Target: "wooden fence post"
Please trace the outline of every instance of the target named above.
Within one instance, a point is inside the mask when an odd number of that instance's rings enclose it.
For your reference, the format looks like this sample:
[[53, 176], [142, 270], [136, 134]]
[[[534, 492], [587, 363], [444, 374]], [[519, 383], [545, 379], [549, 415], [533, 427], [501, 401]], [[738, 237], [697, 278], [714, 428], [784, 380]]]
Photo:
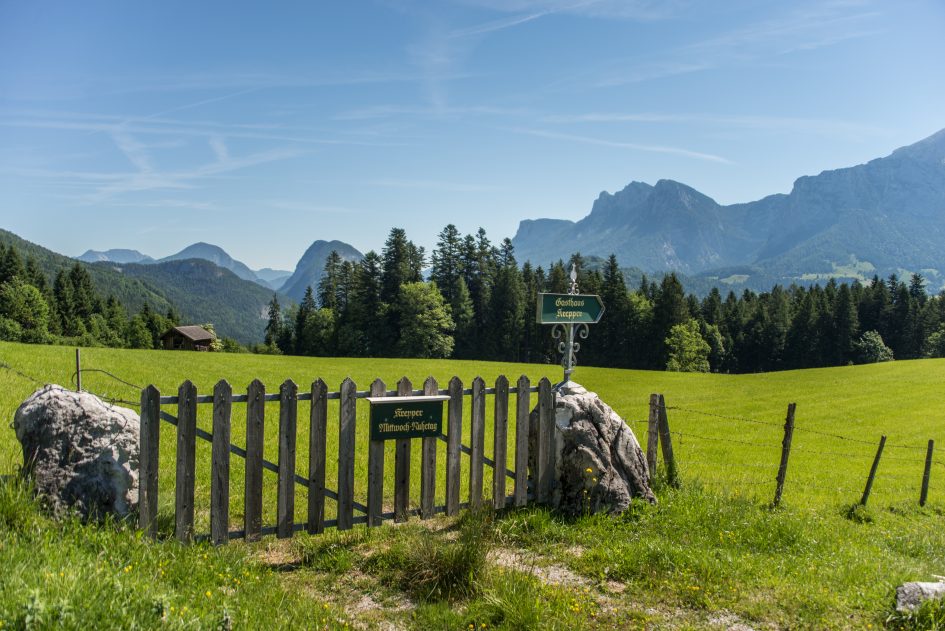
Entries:
[[460, 479], [460, 451], [462, 428], [463, 387], [462, 381], [455, 376], [449, 381], [448, 392], [450, 397], [448, 408], [446, 489], [446, 508], [445, 512], [448, 517], [454, 515], [459, 511]]
[[777, 480], [773, 506], [778, 507], [781, 501], [786, 475], [792, 441], [795, 418], [796, 403], [789, 403], [784, 428], [784, 436], [782, 442], [782, 449], [780, 462], [777, 476]]
[[338, 530], [347, 530], [352, 528], [353, 522], [354, 483], [355, 465], [356, 393], [356, 385], [349, 377], [344, 380], [340, 389], [338, 475], [337, 526]]
[[527, 376], [523, 375], [517, 381], [516, 404], [516, 424], [515, 479], [514, 502], [516, 507], [521, 507], [527, 505], [528, 475], [528, 445], [530, 398], [530, 383]]
[[309, 457], [308, 496], [308, 515], [307, 530], [309, 534], [317, 534], [324, 531], [325, 478], [327, 457], [326, 450], [327, 426], [327, 384], [320, 378], [312, 383], [311, 396]]
[[[410, 492], [411, 454], [411, 445], [412, 439], [408, 438], [395, 439], [395, 469], [394, 520], [396, 524], [408, 521]], [[398, 383], [398, 396], [410, 396], [412, 392], [412, 383], [405, 375]]]
[[247, 391], [245, 484], [244, 497], [244, 536], [247, 541], [259, 540], [262, 524], [262, 486], [265, 407], [265, 385], [257, 378], [249, 384]]
[[659, 417], [660, 395], [651, 393], [650, 398], [649, 409], [646, 456], [649, 475], [651, 482], [655, 480], [657, 471], [657, 466], [659, 431]]
[[190, 541], [193, 537], [194, 517], [195, 468], [197, 390], [193, 383], [187, 379], [180, 387], [178, 393], [177, 451], [176, 456], [175, 535], [178, 540], [184, 542]]
[[471, 420], [470, 480], [469, 484], [470, 506], [473, 510], [481, 505], [483, 492], [485, 416], [485, 384], [482, 378], [477, 376], [472, 382], [471, 407]]
[[82, 389], [81, 362], [80, 357], [80, 349], [76, 347], [75, 352], [76, 378], [76, 391], [81, 393]]
[[[369, 438], [368, 455], [368, 490], [367, 505], [368, 509], [367, 522], [368, 527], [375, 527], [381, 525], [382, 521], [384, 488], [384, 469], [385, 447], [384, 441], [376, 441]], [[386, 384], [378, 378], [370, 385], [370, 393], [372, 397], [386, 397]]]
[[920, 497], [920, 506], [924, 506], [927, 500], [929, 487], [931, 468], [933, 458], [934, 444], [934, 440], [930, 439], [928, 442], [927, 454], [925, 464]]
[[292, 538], [294, 527], [295, 503], [295, 480], [297, 421], [298, 387], [291, 379], [287, 379], [280, 387], [280, 409], [277, 500], [277, 538]]
[[210, 523], [212, 544], [218, 545], [227, 543], [229, 527], [229, 485], [230, 463], [231, 421], [232, 389], [228, 381], [220, 380], [214, 388], [213, 399], [212, 459]]
[[866, 506], [870, 495], [875, 477], [882, 454], [886, 440], [886, 436], [884, 434], [881, 438], [876, 454], [873, 461], [860, 504]]
[[679, 485], [678, 474], [673, 451], [671, 435], [669, 428], [667, 410], [664, 397], [661, 393], [659, 396], [659, 416], [658, 420], [659, 430], [659, 440], [666, 469], [668, 483], [676, 489]]
[[[428, 519], [434, 515], [435, 490], [436, 484], [437, 437], [424, 437], [422, 441], [421, 454], [421, 489], [420, 512], [422, 519]], [[426, 396], [434, 396], [438, 394], [438, 382], [430, 375], [424, 382], [423, 391]]]
[[509, 383], [505, 375], [500, 375], [495, 382], [493, 459], [495, 463], [493, 473], [493, 506], [495, 510], [503, 509], [506, 504], [507, 437], [508, 417], [508, 405]]
[[160, 392], [152, 384], [141, 392], [140, 443], [139, 502], [139, 527], [151, 537], [157, 537], [158, 487], [160, 422]]
[[555, 426], [554, 395], [552, 391], [550, 382], [545, 376], [539, 383], [539, 412], [537, 456], [537, 487], [536, 498], [538, 503], [548, 503], [551, 498], [554, 483], [555, 467]]

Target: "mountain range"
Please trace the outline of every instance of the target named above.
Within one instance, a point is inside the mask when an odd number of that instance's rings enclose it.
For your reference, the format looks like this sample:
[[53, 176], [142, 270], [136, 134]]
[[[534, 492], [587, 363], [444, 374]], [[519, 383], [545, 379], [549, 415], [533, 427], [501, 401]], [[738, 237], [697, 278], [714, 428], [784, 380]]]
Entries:
[[693, 188], [672, 180], [660, 180], [654, 185], [634, 181], [615, 194], [601, 192], [587, 216], [579, 220], [539, 219], [522, 221], [513, 240], [518, 261], [545, 265], [576, 252], [603, 257], [616, 253], [621, 266], [636, 267], [650, 273], [674, 271], [726, 284], [749, 284], [753, 276], [777, 282], [809, 282], [832, 277], [861, 280], [877, 274], [920, 272], [938, 288], [945, 280], [945, 129], [923, 140], [865, 164], [798, 178], [789, 194], [775, 194], [753, 202], [723, 206]]
[[339, 241], [331, 241], [315, 240], [299, 261], [294, 272], [269, 268], [253, 270], [241, 261], [234, 259], [221, 247], [203, 242], [193, 244], [176, 253], [160, 259], [155, 259], [136, 250], [126, 249], [113, 249], [102, 251], [88, 250], [75, 259], [88, 263], [142, 264], [147, 265], [194, 259], [208, 261], [235, 274], [238, 278], [252, 282], [272, 290], [281, 291], [295, 300], [301, 300], [308, 285], [316, 287], [322, 275], [325, 259], [332, 250], [338, 250], [344, 260], [359, 261], [364, 256], [350, 245]]

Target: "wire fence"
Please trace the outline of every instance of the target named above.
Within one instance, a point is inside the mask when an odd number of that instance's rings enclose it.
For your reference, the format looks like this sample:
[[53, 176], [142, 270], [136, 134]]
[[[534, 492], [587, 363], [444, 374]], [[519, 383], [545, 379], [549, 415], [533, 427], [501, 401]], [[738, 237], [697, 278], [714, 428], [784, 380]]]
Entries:
[[[656, 411], [666, 417], [672, 412], [672, 425], [665, 430], [683, 457], [673, 466], [681, 469], [691, 481], [732, 490], [745, 487], [755, 490], [776, 485], [780, 462], [771, 455], [785, 449], [783, 433], [786, 423], [740, 415], [726, 414], [677, 405], [658, 404]], [[891, 493], [913, 496], [920, 485], [928, 485], [926, 467], [945, 468], [945, 462], [940, 458], [927, 458], [928, 446], [885, 441], [883, 448], [901, 450], [896, 454], [882, 453], [882, 462], [893, 463], [894, 469], [887, 466], [880, 469], [877, 477], [882, 483], [878, 490], [887, 495]], [[793, 433], [842, 442], [851, 446], [861, 445], [870, 447], [858, 453], [855, 449], [833, 449], [827, 444], [822, 448], [794, 442], [789, 449], [790, 456], [800, 457], [829, 458], [832, 465], [837, 459], [856, 462], [856, 470], [865, 472], [867, 464], [877, 458], [877, 441], [807, 426], [803, 423], [793, 425]], [[822, 493], [851, 495], [863, 493], [863, 488], [857, 486], [867, 478], [855, 479], [848, 472], [840, 479], [833, 479], [830, 467], [821, 466], [816, 476], [806, 475], [807, 469], [786, 472], [784, 484], [787, 488]], [[767, 462], [760, 459], [753, 462], [728, 458], [720, 459], [718, 453], [710, 453], [708, 444], [717, 445], [729, 444], [765, 450]], [[77, 387], [80, 376], [93, 375], [104, 377], [124, 389], [140, 393], [143, 387], [109, 370], [91, 367], [80, 367], [70, 375], [71, 386]], [[711, 435], [690, 429], [694, 418], [708, 418], [731, 425], [727, 435]], [[46, 381], [0, 359], [0, 368], [38, 387], [46, 385]], [[139, 408], [140, 400], [82, 388], [111, 404]], [[770, 440], [737, 436], [739, 425], [771, 429]], [[632, 419], [628, 423], [643, 426], [649, 432], [651, 421]], [[863, 420], [850, 420], [851, 425]]]

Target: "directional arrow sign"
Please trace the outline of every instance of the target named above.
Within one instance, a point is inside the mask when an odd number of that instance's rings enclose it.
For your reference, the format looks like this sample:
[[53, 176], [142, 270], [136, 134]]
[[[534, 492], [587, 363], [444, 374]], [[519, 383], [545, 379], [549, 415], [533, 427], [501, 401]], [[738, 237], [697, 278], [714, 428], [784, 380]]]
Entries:
[[538, 297], [537, 322], [541, 324], [561, 324], [598, 323], [604, 311], [604, 306], [598, 295], [540, 293]]

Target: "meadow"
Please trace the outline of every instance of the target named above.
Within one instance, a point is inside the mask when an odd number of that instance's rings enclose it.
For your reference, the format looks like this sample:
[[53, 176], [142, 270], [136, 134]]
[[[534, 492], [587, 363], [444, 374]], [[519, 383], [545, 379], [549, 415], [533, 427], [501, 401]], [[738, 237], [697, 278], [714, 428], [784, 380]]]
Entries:
[[[922, 360], [862, 366], [747, 375], [686, 374], [579, 367], [574, 378], [595, 392], [625, 418], [645, 446], [649, 393], [664, 393], [682, 485], [674, 490], [657, 480], [658, 506], [635, 505], [625, 516], [564, 519], [537, 508], [368, 529], [220, 547], [143, 542], [127, 525], [54, 525], [22, 499], [28, 492], [8, 484], [4, 497], [0, 560], [10, 571], [1, 579], [0, 618], [23, 626], [28, 615], [85, 623], [92, 621], [71, 603], [90, 598], [91, 580], [102, 576], [151, 604], [124, 612], [107, 597], [91, 597], [119, 619], [148, 627], [156, 623], [204, 628], [232, 618], [238, 626], [263, 618], [288, 627], [298, 607], [325, 612], [315, 626], [392, 624], [418, 628], [529, 628], [726, 627], [739, 622], [754, 627], [864, 628], [894, 625], [933, 628], [944, 623], [935, 610], [913, 619], [900, 619], [891, 610], [895, 584], [945, 573], [945, 457], [936, 455], [927, 506], [917, 506], [927, 440], [944, 445], [945, 360]], [[180, 383], [189, 378], [203, 395], [224, 378], [240, 393], [257, 377], [273, 392], [289, 377], [305, 392], [315, 378], [323, 378], [333, 391], [348, 376], [364, 391], [379, 376], [391, 390], [406, 375], [417, 389], [429, 374], [443, 387], [454, 374], [467, 386], [479, 375], [491, 386], [497, 376], [559, 379], [557, 366], [455, 361], [311, 358], [83, 348], [83, 368], [105, 370], [136, 386], [154, 384], [165, 394], [175, 394]], [[11, 421], [17, 407], [42, 381], [69, 385], [74, 368], [74, 349], [1, 343], [0, 416]], [[797, 403], [796, 427], [782, 507], [770, 509], [785, 414], [789, 402]], [[164, 535], [172, 522], [174, 427], [162, 428], [161, 508]], [[137, 401], [138, 390], [101, 372], [83, 373], [83, 388], [107, 398]], [[208, 529], [209, 443], [198, 443], [197, 532]], [[367, 405], [359, 404], [356, 498], [363, 503], [366, 484]], [[889, 439], [867, 509], [850, 510], [860, 496], [880, 435]], [[12, 473], [22, 459], [7, 420], [0, 431], [0, 473]], [[242, 460], [231, 459], [231, 527], [240, 528], [242, 511]], [[278, 405], [267, 406], [266, 459], [276, 461]], [[266, 474], [264, 524], [275, 523], [275, 475]], [[305, 476], [307, 431], [300, 421], [298, 472]], [[131, 581], [125, 558], [140, 558], [146, 580]], [[233, 443], [243, 438], [241, 406], [234, 405]], [[234, 574], [249, 571], [258, 590], [232, 584]], [[199, 424], [209, 431], [209, 406], [201, 406]], [[329, 424], [329, 455], [337, 440], [337, 423]], [[305, 498], [298, 492], [296, 519], [304, 520]], [[492, 456], [491, 435], [486, 435], [486, 456]], [[307, 404], [301, 403], [299, 419], [307, 418]], [[329, 419], [337, 419], [337, 407], [329, 407]], [[439, 580], [458, 570], [458, 580]], [[367, 599], [376, 606], [352, 606]], [[391, 449], [386, 472], [392, 475]], [[491, 396], [486, 407], [491, 425]]]

